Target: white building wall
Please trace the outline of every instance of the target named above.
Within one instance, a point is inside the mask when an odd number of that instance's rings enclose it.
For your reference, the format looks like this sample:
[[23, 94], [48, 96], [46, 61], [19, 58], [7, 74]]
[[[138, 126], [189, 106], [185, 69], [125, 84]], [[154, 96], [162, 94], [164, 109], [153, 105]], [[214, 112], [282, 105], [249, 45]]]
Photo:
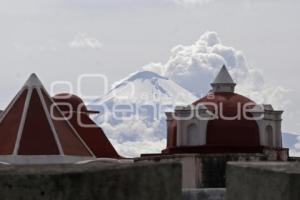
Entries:
[[183, 109], [176, 109], [175, 114], [177, 118], [177, 146], [191, 146], [202, 145], [206, 144], [206, 136], [208, 119], [209, 115], [205, 112], [207, 111], [202, 109], [197, 110], [189, 109], [185, 108], [185, 109], [181, 108]]
[[282, 136], [281, 125], [281, 121], [275, 124], [275, 128], [276, 138], [277, 138], [276, 140], [276, 144], [275, 142], [276, 147], [282, 147]]
[[[197, 119], [194, 119], [190, 120], [181, 122], [181, 128], [182, 132], [180, 134], [182, 135], [181, 146], [189, 146], [202, 145], [206, 144], [206, 135], [207, 125], [207, 121], [202, 121]], [[194, 129], [196, 130], [191, 130], [196, 132], [195, 135], [193, 132], [189, 132], [191, 131], [190, 127], [192, 126], [196, 128]]]
[[257, 121], [257, 123], [259, 128], [260, 140], [260, 145], [265, 146], [269, 146], [268, 141], [268, 136], [266, 130], [267, 127], [270, 126], [271, 126], [273, 131], [272, 136], [273, 140], [272, 144], [272, 148], [276, 142], [275, 135], [275, 122], [271, 120], [265, 119], [264, 119]]
[[[264, 146], [277, 147], [282, 147], [282, 141], [281, 122], [281, 117], [282, 111], [275, 111], [269, 106], [263, 106], [269, 108], [261, 112], [254, 112], [253, 115], [255, 116], [259, 116], [263, 113], [263, 118], [256, 121], [258, 125], [259, 129], [260, 139], [260, 145]], [[269, 125], [272, 129], [272, 145], [268, 145], [268, 137], [267, 128]]]

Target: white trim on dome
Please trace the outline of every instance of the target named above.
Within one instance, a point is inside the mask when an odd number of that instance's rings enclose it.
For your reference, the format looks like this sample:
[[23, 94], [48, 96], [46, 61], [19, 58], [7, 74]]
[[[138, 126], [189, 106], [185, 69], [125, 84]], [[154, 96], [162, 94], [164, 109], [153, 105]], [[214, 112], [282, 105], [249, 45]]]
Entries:
[[28, 92], [25, 100], [25, 104], [24, 105], [22, 114], [17, 135], [16, 141], [13, 153], [13, 155], [17, 155], [18, 153], [19, 148], [22, 135], [26, 119], [30, 102], [31, 97], [33, 89], [32, 88], [28, 88]]

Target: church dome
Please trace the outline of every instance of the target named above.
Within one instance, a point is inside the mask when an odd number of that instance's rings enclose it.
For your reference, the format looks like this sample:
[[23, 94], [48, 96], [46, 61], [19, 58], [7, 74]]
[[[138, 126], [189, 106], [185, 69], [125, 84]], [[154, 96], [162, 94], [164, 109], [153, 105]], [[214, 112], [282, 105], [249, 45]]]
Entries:
[[58, 94], [53, 97], [52, 97], [55, 103], [57, 103], [59, 108], [64, 112], [77, 112], [86, 113], [95, 114], [100, 112], [96, 111], [92, 111], [88, 110], [83, 101], [81, 98], [73, 94], [65, 93], [61, 93], [59, 94]]
[[[247, 112], [247, 109], [251, 109], [256, 104], [253, 101], [241, 95], [235, 93], [222, 92], [212, 93], [204, 97], [193, 103], [194, 106], [199, 104], [204, 105], [213, 113], [219, 118], [208, 121], [207, 128], [207, 134], [206, 139], [207, 145], [237, 146], [259, 146], [259, 129], [256, 121], [247, 119], [247, 117], [252, 117], [251, 113]], [[232, 118], [240, 116], [237, 120]], [[223, 117], [229, 117], [233, 119], [227, 119]]]
[[[256, 106], [256, 103], [250, 99], [241, 95], [235, 93], [234, 90], [236, 85], [225, 66], [223, 66], [213, 82], [211, 83], [212, 89], [208, 94], [208, 95], [196, 101], [192, 104], [195, 110], [202, 112], [205, 110], [203, 116], [208, 116], [204, 119], [198, 118], [177, 121], [174, 117], [170, 116], [168, 119], [168, 129], [167, 148], [162, 153], [213, 153], [236, 152], [255, 152], [261, 147], [260, 138], [260, 130], [257, 121], [253, 117], [251, 110]], [[175, 110], [175, 115], [184, 116], [191, 111], [188, 110], [179, 110]], [[180, 124], [181, 129], [178, 129], [178, 124]]]
[[241, 107], [245, 106], [246, 108], [250, 108], [254, 106], [255, 102], [246, 97], [243, 96], [235, 93], [221, 92], [216, 92], [214, 93], [210, 93], [206, 96], [198, 100], [193, 103], [194, 106], [201, 104], [201, 105], [205, 105], [210, 111], [215, 112], [215, 106], [216, 104], [219, 109], [222, 108], [223, 110], [223, 114], [226, 116], [235, 116], [239, 108], [239, 106]]

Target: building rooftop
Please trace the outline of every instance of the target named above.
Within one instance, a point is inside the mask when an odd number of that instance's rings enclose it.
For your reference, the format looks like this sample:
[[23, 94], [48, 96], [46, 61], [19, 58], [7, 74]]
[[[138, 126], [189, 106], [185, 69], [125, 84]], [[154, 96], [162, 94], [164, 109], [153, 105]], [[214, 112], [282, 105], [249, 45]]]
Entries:
[[0, 156], [31, 156], [52, 156], [48, 160], [59, 158], [67, 156], [86, 157], [93, 158], [94, 155], [86, 143], [81, 138], [77, 132], [67, 120], [66, 121], [63, 114], [55, 104], [36, 75], [32, 74], [19, 92], [2, 114], [0, 121]]

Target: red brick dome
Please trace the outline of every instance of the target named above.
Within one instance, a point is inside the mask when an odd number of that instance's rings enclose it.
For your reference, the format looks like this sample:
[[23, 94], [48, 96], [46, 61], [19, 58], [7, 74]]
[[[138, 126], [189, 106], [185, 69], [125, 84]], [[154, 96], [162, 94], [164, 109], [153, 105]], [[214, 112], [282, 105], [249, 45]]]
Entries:
[[236, 115], [240, 105], [241, 108], [246, 105], [248, 105], [247, 108], [252, 108], [255, 104], [255, 102], [246, 97], [243, 96], [235, 93], [223, 92], [219, 92], [215, 93], [211, 93], [204, 97], [194, 102], [193, 105], [197, 105], [201, 104], [206, 106], [210, 111], [215, 112], [214, 106], [211, 105], [213, 104], [217, 105], [219, 109], [223, 109], [223, 114], [226, 116], [232, 116]]
[[[214, 113], [216, 113], [216, 107], [218, 110], [218, 119], [210, 120], [207, 125], [207, 134], [206, 139], [207, 145], [241, 146], [259, 146], [259, 131], [258, 126], [255, 120], [250, 120], [245, 117], [251, 117], [251, 114], [246, 112], [248, 109], [254, 106], [255, 102], [241, 95], [234, 93], [220, 92], [222, 93], [213, 93], [206, 96], [200, 99], [193, 103], [194, 106], [200, 104], [205, 105], [208, 109]], [[220, 116], [231, 117], [237, 116], [239, 112], [241, 115], [240, 119], [236, 119], [232, 120], [224, 119], [225, 118]], [[245, 112], [246, 116], [241, 113]], [[211, 105], [214, 104], [215, 106]]]
[[[218, 116], [218, 119], [213, 119], [208, 121], [206, 133], [206, 144], [198, 146], [185, 146], [177, 147], [176, 143], [177, 139], [177, 125], [175, 119], [171, 124], [168, 129], [167, 149], [163, 150], [163, 153], [213, 153], [238, 152], [255, 152], [260, 147], [259, 134], [259, 129], [256, 121], [247, 119], [242, 114], [241, 119], [227, 120], [220, 117], [220, 111], [222, 112], [222, 116], [229, 117], [233, 117], [237, 115], [239, 108], [242, 112], [255, 106], [255, 102], [239, 94], [226, 92], [215, 92], [217, 93], [212, 93], [198, 100], [193, 103], [194, 106], [201, 105], [205, 105], [207, 109]], [[246, 117], [251, 117], [252, 115], [246, 112]]]
[[92, 111], [88, 110], [83, 101], [81, 98], [73, 94], [65, 93], [61, 93], [54, 96], [53, 99], [58, 105], [59, 108], [64, 112], [77, 112], [88, 113], [92, 114], [95, 113], [95, 114], [100, 112], [96, 111]]

